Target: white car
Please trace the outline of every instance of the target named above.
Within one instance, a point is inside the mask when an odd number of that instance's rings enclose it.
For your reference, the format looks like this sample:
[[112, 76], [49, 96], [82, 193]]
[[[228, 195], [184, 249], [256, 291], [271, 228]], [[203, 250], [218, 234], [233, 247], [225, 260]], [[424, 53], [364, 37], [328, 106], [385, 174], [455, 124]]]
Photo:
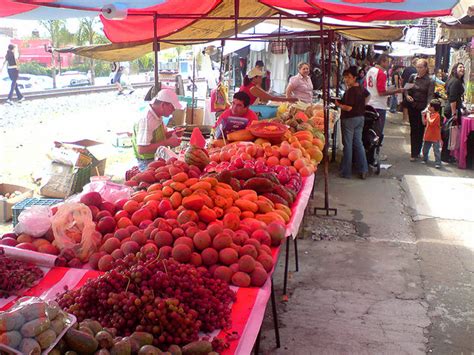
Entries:
[[81, 72], [75, 71], [67, 71], [62, 73], [60, 74], [62, 75], [57, 75], [56, 78], [56, 83], [58, 88], [65, 87], [69, 87], [86, 86], [91, 84], [90, 80], [86, 74]]
[[[52, 88], [52, 79], [46, 76], [39, 76], [28, 74], [24, 74], [20, 73], [17, 82], [18, 87], [21, 92], [28, 92], [39, 91], [47, 89]], [[0, 81], [0, 94], [8, 94], [11, 86], [11, 81], [8, 76], [4, 76]]]

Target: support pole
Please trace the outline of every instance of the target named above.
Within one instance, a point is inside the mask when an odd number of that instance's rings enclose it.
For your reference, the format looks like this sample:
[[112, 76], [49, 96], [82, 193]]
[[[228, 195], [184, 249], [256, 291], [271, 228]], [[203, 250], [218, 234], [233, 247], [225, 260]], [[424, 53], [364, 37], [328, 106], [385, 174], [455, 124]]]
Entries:
[[238, 36], [238, 28], [239, 10], [240, 4], [239, 0], [234, 0], [234, 32], [236, 39]]
[[221, 43], [221, 52], [220, 61], [219, 78], [219, 82], [222, 82], [224, 78], [223, 71], [224, 73], [224, 52], [225, 40], [222, 40]]
[[[314, 207], [314, 214], [316, 214], [318, 210], [324, 211], [327, 216], [329, 216], [330, 211], [337, 215], [337, 209], [331, 208], [329, 206], [329, 158], [328, 154], [329, 140], [329, 104], [330, 72], [327, 73], [328, 68], [330, 71], [331, 49], [334, 32], [334, 30], [324, 31], [323, 22], [323, 11], [320, 15], [321, 51], [321, 59], [322, 77], [323, 81], [322, 88], [324, 111], [324, 130], [325, 142], [323, 155], [324, 157], [324, 207], [322, 208]], [[328, 49], [329, 65], [326, 65], [325, 35], [325, 34], [328, 33], [328, 39], [329, 47]]]
[[286, 238], [286, 250], [285, 259], [284, 274], [284, 278], [283, 295], [286, 296], [287, 294], [287, 288], [289, 268], [289, 260], [290, 244], [291, 246], [290, 240], [292, 237], [292, 235], [291, 235]]
[[193, 55], [193, 69], [192, 86], [191, 84], [192, 90], [192, 98], [191, 115], [193, 121], [194, 119], [194, 112], [195, 106], [194, 108], [195, 92], [195, 85], [196, 67], [196, 56], [194, 52]]
[[155, 63], [154, 70], [154, 78], [155, 92], [152, 96], [156, 95], [158, 91], [159, 79], [159, 59], [158, 54], [160, 50], [160, 47], [157, 36], [157, 16], [156, 11], [153, 18], [154, 30], [153, 44], [154, 58]]
[[276, 304], [275, 293], [274, 288], [273, 277], [271, 280], [271, 301], [272, 311], [274, 323], [275, 338], [276, 342], [276, 347], [279, 348], [281, 347], [278, 318]]

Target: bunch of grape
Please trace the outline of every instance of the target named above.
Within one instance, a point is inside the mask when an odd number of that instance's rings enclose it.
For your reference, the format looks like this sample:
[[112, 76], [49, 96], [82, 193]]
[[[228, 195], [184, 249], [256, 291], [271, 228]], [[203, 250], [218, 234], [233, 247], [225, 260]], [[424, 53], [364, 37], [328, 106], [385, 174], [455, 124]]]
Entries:
[[163, 260], [152, 253], [145, 255], [138, 252], [136, 255], [130, 254], [116, 261], [112, 270], [98, 278], [89, 280], [82, 288], [67, 291], [58, 297], [59, 306], [77, 317], [79, 321], [88, 318], [96, 319], [105, 327], [116, 329], [118, 335], [127, 336], [136, 331], [144, 331], [154, 334], [154, 346], [174, 344], [186, 344], [197, 339], [199, 331], [209, 332], [219, 328], [230, 328], [230, 305], [235, 299], [235, 294], [224, 281], [212, 278], [208, 272], [186, 264], [180, 264], [172, 259]]
[[43, 277], [43, 271], [35, 265], [21, 261], [12, 259], [3, 254], [3, 249], [0, 249], [0, 298], [6, 298], [25, 288], [31, 287], [35, 282]]

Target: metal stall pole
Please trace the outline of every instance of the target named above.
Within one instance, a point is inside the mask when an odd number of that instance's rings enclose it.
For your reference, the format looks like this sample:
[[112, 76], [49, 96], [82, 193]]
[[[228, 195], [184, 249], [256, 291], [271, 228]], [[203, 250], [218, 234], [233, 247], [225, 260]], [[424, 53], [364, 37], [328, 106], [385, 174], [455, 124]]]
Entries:
[[195, 94], [195, 84], [196, 66], [196, 56], [194, 52], [193, 53], [193, 74], [191, 88], [192, 86], [192, 99], [191, 114], [191, 118], [193, 122], [194, 120], [194, 112], [195, 106], [194, 108]]
[[159, 89], [159, 70], [158, 65], [159, 67], [159, 58], [158, 54], [160, 50], [160, 45], [158, 41], [157, 34], [157, 14], [155, 11], [153, 18], [154, 32], [153, 43], [154, 59], [155, 63], [154, 70], [154, 84], [155, 90], [154, 94], [152, 91], [152, 97], [153, 97], [158, 93]]
[[[324, 153], [323, 152], [324, 158], [324, 207], [314, 207], [314, 214], [317, 214], [317, 211], [325, 211], [326, 216], [329, 216], [330, 212], [333, 212], [337, 216], [337, 209], [331, 208], [329, 206], [329, 165], [328, 149], [329, 145], [329, 93], [330, 81], [328, 77], [326, 62], [325, 41], [323, 22], [323, 13], [321, 12], [320, 22], [321, 42], [321, 62], [323, 82], [323, 87], [324, 121], [324, 134], [325, 138]], [[328, 32], [328, 42], [330, 43], [328, 52], [330, 61], [331, 49], [331, 41], [334, 33], [332, 30]]]
[[[339, 97], [340, 90], [340, 86], [339, 84], [341, 81], [341, 65], [342, 59], [341, 50], [342, 46], [341, 41], [337, 41], [337, 50], [336, 54], [337, 58], [337, 70], [336, 75], [337, 73], [336, 93], [336, 97]], [[334, 126], [332, 135], [333, 137], [332, 141], [332, 145], [331, 162], [333, 162], [336, 160], [337, 140], [337, 127], [335, 127]]]

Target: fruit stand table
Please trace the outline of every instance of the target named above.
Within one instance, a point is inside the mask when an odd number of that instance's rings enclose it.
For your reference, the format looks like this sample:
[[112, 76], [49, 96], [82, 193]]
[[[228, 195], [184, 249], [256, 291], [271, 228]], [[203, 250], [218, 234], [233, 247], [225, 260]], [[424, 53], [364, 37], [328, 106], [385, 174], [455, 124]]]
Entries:
[[[226, 331], [218, 331], [209, 335], [224, 339], [227, 335], [236, 332], [240, 335], [238, 340], [229, 341], [230, 347], [222, 354], [249, 354], [254, 346], [265, 312], [266, 306], [271, 295], [272, 289], [271, 279], [269, 278], [262, 288], [242, 288], [230, 286], [236, 293], [237, 298], [232, 307], [232, 328]], [[37, 285], [27, 290], [20, 296], [14, 296], [4, 299], [0, 299], [0, 311], [5, 311], [12, 307], [17, 300], [21, 297], [28, 296], [34, 296], [39, 297], [45, 300], [50, 300], [55, 298], [57, 294], [63, 292], [66, 287], [70, 289], [81, 287], [89, 278], [98, 278], [103, 272], [84, 269], [78, 269], [59, 267], [41, 267], [44, 273], [44, 276]]]
[[461, 169], [466, 169], [467, 145], [468, 136], [471, 131], [474, 131], [474, 114], [469, 116], [463, 116], [461, 122], [460, 140], [459, 149], [453, 151], [455, 157], [458, 161], [458, 167]]

